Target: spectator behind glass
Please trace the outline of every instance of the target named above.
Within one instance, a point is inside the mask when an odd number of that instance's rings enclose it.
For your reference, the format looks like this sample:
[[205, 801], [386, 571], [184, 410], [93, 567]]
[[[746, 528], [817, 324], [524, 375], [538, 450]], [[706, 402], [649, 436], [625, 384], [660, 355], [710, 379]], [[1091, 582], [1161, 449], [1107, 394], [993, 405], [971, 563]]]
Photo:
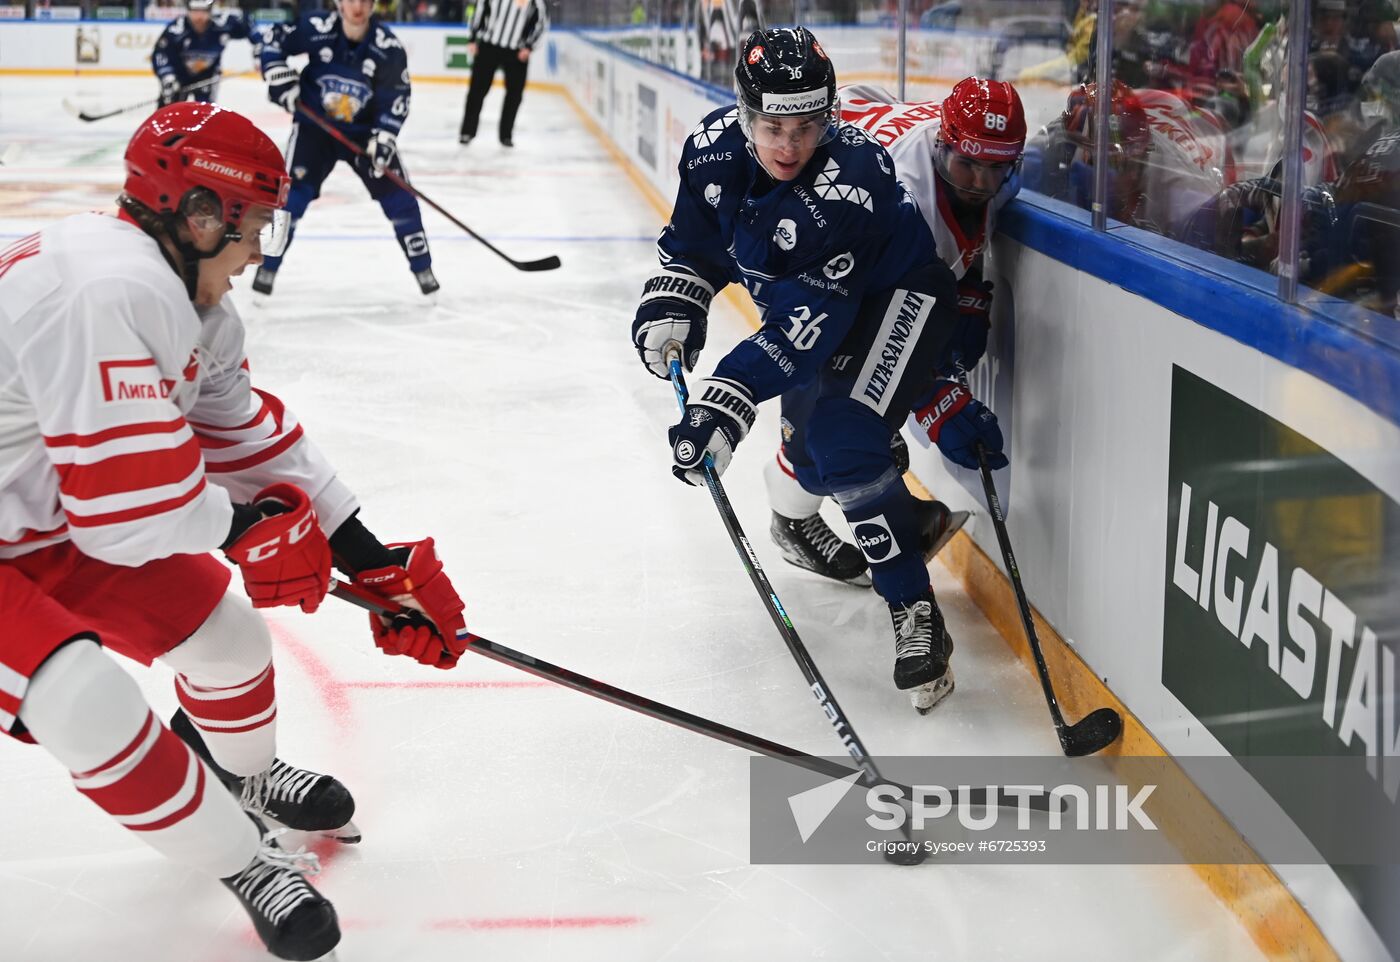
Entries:
[[1230, 0], [1208, 4], [1195, 25], [1189, 50], [1189, 71], [1193, 82], [1212, 87], [1223, 70], [1237, 76], [1242, 72], [1244, 52], [1259, 34], [1259, 24], [1247, 9], [1248, 4]]

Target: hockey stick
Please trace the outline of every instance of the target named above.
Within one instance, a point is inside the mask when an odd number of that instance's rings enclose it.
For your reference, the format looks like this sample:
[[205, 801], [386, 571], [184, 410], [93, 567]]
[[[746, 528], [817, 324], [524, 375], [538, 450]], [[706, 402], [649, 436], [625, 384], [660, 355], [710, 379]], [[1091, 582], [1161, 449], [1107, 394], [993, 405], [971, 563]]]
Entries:
[[[711, 456], [706, 453], [702, 466], [706, 484], [732, 542], [767, 610], [807, 682], [812, 693], [844, 746], [871, 785], [885, 782], [802, 642], [766, 575], [740, 524], [714, 468]], [[667, 344], [664, 353], [677, 402], [684, 413], [688, 395], [681, 364], [679, 345]], [[901, 864], [919, 864], [925, 855], [916, 848], [910, 856], [886, 853], [886, 859]], [[907, 821], [902, 827], [906, 839], [911, 839]]]
[[[158, 97], [101, 113], [88, 113], [65, 97], [61, 103], [66, 111], [81, 121], [90, 122], [106, 119], [113, 116], [141, 109], [148, 109], [159, 103], [162, 98]], [[219, 83], [225, 77], [219, 76], [200, 81], [179, 89], [176, 93], [178, 99], [187, 94]]]
[[[467, 650], [557, 684], [637, 713], [754, 753], [764, 755], [825, 776], [838, 779], [858, 775], [859, 771], [653, 700], [534, 657], [465, 631], [458, 634], [458, 639], [467, 643]], [[381, 615], [392, 616], [402, 609], [337, 578], [332, 584], [330, 593], [342, 600]], [[965, 804], [985, 805], [986, 789], [972, 789], [965, 795], [954, 792]], [[1049, 811], [1048, 796], [1030, 796], [1030, 808], [1039, 811]], [[1019, 804], [1015, 798], [999, 793], [998, 807], [1016, 808]], [[911, 787], [888, 781], [889, 786], [900, 790], [906, 800], [915, 797]]]
[[[1118, 738], [1122, 731], [1122, 718], [1114, 709], [1106, 707], [1097, 709], [1073, 725], [1067, 725], [1058, 704], [1040, 643], [1034, 627], [1032, 614], [1012, 548], [1004, 514], [996, 491], [984, 446], [978, 441], [976, 448], [985, 495], [1006, 567], [1015, 592], [1024, 630], [1028, 640], [1044, 695], [1064, 754], [1070, 757], [1086, 756], [1102, 750]], [[966, 370], [961, 370], [959, 378], [963, 389], [970, 394]]]
[[[530, 272], [553, 270], [562, 266], [559, 257], [555, 255], [532, 261], [519, 261], [510, 257], [430, 198], [419, 191], [392, 170], [386, 169], [383, 176], [432, 208], [444, 217], [518, 270]], [[296, 104], [296, 111], [309, 119], [324, 132], [357, 156], [366, 156], [366, 151], [351, 140], [322, 117], [298, 100]]]

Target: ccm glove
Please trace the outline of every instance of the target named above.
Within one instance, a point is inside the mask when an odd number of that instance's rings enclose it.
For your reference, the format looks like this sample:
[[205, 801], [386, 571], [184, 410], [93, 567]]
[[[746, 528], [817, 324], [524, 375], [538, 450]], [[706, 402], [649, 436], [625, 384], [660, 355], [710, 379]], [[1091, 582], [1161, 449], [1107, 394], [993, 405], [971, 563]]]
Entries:
[[290, 113], [294, 113], [299, 91], [299, 72], [284, 63], [277, 63], [267, 67], [263, 77], [268, 86], [268, 97], [269, 101], [282, 107]]
[[939, 379], [929, 400], [914, 410], [918, 422], [946, 458], [958, 465], [975, 470], [979, 468], [976, 447], [979, 442], [985, 449], [989, 468], [996, 469], [1004, 467], [1009, 463], [1003, 452], [1004, 440], [994, 413], [974, 398], [961, 383]]
[[366, 155], [369, 160], [371, 176], [378, 178], [383, 176], [396, 151], [396, 142], [395, 135], [388, 131], [377, 129], [373, 131], [366, 147]]
[[957, 289], [958, 303], [958, 325], [950, 346], [950, 353], [953, 363], [965, 370], [973, 369], [985, 353], [989, 331], [993, 284], [988, 281], [976, 283], [965, 280], [959, 282]]
[[672, 446], [673, 461], [672, 472], [681, 480], [693, 485], [705, 485], [703, 463], [705, 455], [711, 455], [717, 477], [722, 474], [731, 460], [734, 449], [752, 427], [756, 417], [756, 407], [747, 388], [735, 381], [709, 377], [694, 386], [679, 423], [669, 430], [668, 436]]
[[274, 484], [256, 494], [253, 506], [262, 516], [227, 547], [225, 554], [240, 567], [248, 595], [254, 607], [262, 608], [296, 604], [309, 613], [315, 611], [328, 591], [331, 579], [331, 550], [308, 495], [292, 484]]
[[715, 292], [708, 282], [691, 272], [680, 269], [669, 269], [661, 271], [647, 280], [632, 328], [633, 341], [644, 365], [656, 376], [664, 380], [670, 377], [665, 353], [668, 345], [675, 344], [681, 349], [681, 360], [684, 370], [692, 371], [706, 340], [708, 312]]
[[387, 545], [397, 564], [359, 572], [354, 583], [405, 608], [405, 613], [388, 617], [370, 614], [370, 625], [377, 647], [386, 654], [408, 656], [423, 664], [445, 669], [454, 667], [467, 646], [465, 640], [458, 640], [458, 632], [465, 630], [464, 605], [444, 571], [436, 554], [433, 538], [427, 538], [421, 541]]

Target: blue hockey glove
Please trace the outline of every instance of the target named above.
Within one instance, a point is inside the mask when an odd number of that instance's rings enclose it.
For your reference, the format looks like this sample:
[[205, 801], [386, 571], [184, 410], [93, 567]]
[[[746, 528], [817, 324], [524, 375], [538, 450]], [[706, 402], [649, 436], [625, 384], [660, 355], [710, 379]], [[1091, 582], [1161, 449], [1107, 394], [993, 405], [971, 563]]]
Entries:
[[733, 450], [749, 431], [756, 419], [756, 408], [748, 389], [734, 381], [710, 377], [694, 385], [680, 421], [668, 431], [668, 437], [672, 446], [673, 461], [672, 472], [681, 480], [693, 485], [704, 485], [703, 459], [706, 454], [711, 455], [716, 475], [722, 474], [732, 458]]
[[985, 353], [989, 331], [993, 284], [987, 280], [976, 284], [966, 280], [958, 283], [958, 323], [949, 347], [950, 356], [953, 363], [965, 370], [973, 369]]
[[383, 176], [396, 151], [396, 142], [395, 135], [388, 131], [377, 129], [373, 131], [366, 147], [366, 153], [370, 166], [370, 175], [377, 178]]
[[966, 388], [954, 381], [938, 380], [928, 400], [914, 409], [918, 422], [946, 458], [958, 465], [975, 470], [979, 465], [975, 447], [979, 441], [985, 448], [989, 467], [995, 469], [1006, 467], [1008, 460], [1003, 452], [1004, 441], [995, 414], [974, 398]]
[[268, 98], [271, 103], [281, 106], [290, 113], [294, 113], [299, 91], [299, 72], [284, 63], [276, 63], [269, 66], [264, 73], [264, 79], [268, 86]]
[[666, 350], [670, 344], [680, 346], [682, 366], [687, 371], [692, 371], [706, 340], [708, 313], [715, 291], [707, 281], [684, 269], [663, 269], [647, 280], [632, 328], [633, 342], [644, 365], [656, 376], [664, 380], [669, 378]]

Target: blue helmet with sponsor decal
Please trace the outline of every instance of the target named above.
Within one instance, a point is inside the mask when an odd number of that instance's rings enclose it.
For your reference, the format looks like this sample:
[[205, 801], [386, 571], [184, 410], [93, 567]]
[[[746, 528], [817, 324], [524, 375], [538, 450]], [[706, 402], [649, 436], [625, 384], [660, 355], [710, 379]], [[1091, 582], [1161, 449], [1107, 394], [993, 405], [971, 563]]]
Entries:
[[[839, 103], [834, 66], [815, 36], [804, 27], [759, 30], [748, 37], [740, 48], [735, 74], [739, 124], [748, 140], [761, 144], [765, 138], [763, 123], [771, 127], [766, 136], [801, 136], [805, 142], [826, 143], [835, 137], [839, 123]], [[802, 118], [799, 126], [786, 122], [786, 118]]]

